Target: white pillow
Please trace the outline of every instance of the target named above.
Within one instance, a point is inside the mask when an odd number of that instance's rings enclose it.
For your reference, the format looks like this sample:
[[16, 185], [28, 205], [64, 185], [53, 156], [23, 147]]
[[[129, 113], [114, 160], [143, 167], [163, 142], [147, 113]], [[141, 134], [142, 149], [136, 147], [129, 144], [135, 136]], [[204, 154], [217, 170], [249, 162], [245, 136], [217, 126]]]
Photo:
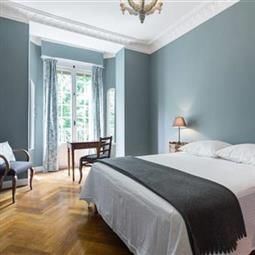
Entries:
[[240, 144], [236, 145], [233, 145], [223, 149], [219, 150], [216, 154], [221, 158], [239, 163], [242, 163], [255, 165], [255, 144]]
[[225, 142], [214, 140], [204, 140], [202, 141], [193, 142], [183, 146], [181, 149], [183, 151], [190, 154], [199, 156], [210, 157], [217, 157], [216, 152], [220, 149], [230, 146], [231, 145]]
[[[8, 142], [2, 142], [4, 143], [0, 143], [0, 154], [6, 157], [7, 161], [16, 161], [15, 157], [13, 153], [13, 151]], [[0, 159], [0, 164], [3, 164], [4, 162], [4, 161], [1, 157]]]

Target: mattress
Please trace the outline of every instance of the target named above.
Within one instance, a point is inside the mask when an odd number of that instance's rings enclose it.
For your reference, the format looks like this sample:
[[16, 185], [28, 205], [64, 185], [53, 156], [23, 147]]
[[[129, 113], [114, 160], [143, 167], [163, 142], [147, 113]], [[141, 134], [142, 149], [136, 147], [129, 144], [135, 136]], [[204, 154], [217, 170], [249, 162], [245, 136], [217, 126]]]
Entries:
[[[91, 169], [89, 174], [81, 191], [80, 197], [86, 201], [95, 203], [99, 212], [105, 221], [122, 240], [133, 253], [137, 255], [187, 255], [192, 254], [185, 223], [177, 210], [166, 201], [140, 184], [125, 176], [105, 165], [96, 162]], [[185, 153], [173, 153], [139, 157], [145, 160], [178, 169], [191, 174], [211, 180], [223, 185], [232, 191], [238, 198], [242, 211], [245, 223], [247, 234], [247, 238], [240, 240], [236, 251], [229, 254], [233, 255], [248, 255], [255, 247], [255, 167], [250, 165], [238, 164], [233, 162], [220, 159], [193, 156]]]

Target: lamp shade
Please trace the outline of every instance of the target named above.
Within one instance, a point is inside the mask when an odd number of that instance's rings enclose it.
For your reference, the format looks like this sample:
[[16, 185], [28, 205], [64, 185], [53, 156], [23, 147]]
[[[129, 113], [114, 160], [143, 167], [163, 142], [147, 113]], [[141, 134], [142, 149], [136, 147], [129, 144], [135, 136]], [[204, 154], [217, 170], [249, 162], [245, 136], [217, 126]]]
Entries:
[[185, 118], [181, 116], [177, 116], [174, 120], [173, 125], [173, 127], [183, 128], [187, 126], [186, 123], [185, 119], [183, 119]]

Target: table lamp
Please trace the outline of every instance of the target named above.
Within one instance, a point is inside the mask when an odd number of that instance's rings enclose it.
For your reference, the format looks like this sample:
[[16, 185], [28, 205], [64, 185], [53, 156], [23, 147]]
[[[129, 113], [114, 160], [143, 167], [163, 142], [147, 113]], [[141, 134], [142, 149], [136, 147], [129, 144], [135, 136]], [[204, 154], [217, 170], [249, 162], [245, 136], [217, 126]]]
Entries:
[[184, 118], [185, 117], [180, 116], [177, 116], [174, 120], [173, 125], [173, 127], [178, 128], [178, 142], [180, 145], [180, 130], [181, 128], [185, 128], [187, 125], [186, 126], [186, 122]]

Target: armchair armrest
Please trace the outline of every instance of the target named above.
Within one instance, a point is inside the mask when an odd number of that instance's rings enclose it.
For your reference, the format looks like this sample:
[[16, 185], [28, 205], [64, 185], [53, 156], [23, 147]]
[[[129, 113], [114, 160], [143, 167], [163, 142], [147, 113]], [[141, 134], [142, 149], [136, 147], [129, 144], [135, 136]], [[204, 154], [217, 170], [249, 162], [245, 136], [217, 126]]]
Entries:
[[25, 155], [26, 161], [30, 161], [30, 156], [28, 152], [29, 151], [27, 151], [24, 149], [14, 149], [13, 152], [14, 154], [19, 153], [21, 153]]
[[10, 170], [10, 166], [9, 162], [6, 158], [6, 157], [0, 154], [0, 158], [4, 160], [5, 167], [4, 178]]

